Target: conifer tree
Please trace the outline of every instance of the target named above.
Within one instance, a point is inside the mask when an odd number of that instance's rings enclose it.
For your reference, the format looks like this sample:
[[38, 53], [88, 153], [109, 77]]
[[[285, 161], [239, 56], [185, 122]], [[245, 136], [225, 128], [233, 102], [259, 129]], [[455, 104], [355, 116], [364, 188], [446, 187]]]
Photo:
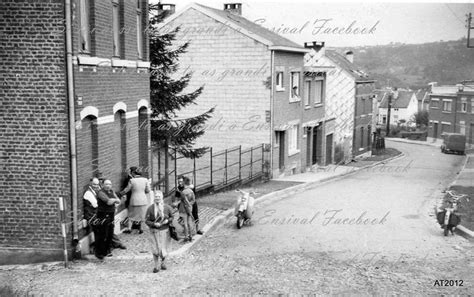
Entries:
[[193, 148], [197, 138], [204, 134], [204, 123], [213, 116], [214, 107], [202, 114], [189, 118], [181, 119], [177, 117], [177, 113], [185, 107], [195, 103], [196, 98], [203, 92], [203, 86], [189, 93], [183, 94], [183, 90], [188, 86], [192, 73], [188, 73], [176, 78], [176, 74], [179, 65], [178, 60], [179, 55], [185, 53], [190, 43], [175, 46], [176, 36], [179, 31], [179, 27], [169, 32], [159, 32], [157, 26], [166, 17], [166, 13], [160, 13], [158, 8], [160, 4], [150, 5], [150, 26], [148, 30], [150, 41], [150, 62], [151, 66], [150, 87], [151, 91], [150, 96], [152, 113], [150, 121], [151, 127], [151, 139], [155, 149], [163, 150], [167, 153], [170, 148], [174, 148], [179, 153], [188, 158], [198, 158], [205, 153], [207, 147]]

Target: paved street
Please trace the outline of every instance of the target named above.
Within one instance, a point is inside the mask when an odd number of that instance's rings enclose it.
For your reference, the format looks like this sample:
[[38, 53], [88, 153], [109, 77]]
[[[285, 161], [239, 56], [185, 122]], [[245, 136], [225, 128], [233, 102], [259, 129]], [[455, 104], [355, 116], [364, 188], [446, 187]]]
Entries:
[[[390, 146], [402, 151], [406, 156], [390, 163], [356, 173], [343, 179], [327, 183], [284, 200], [259, 205], [253, 224], [237, 231], [233, 218], [197, 245], [191, 253], [171, 260], [168, 271], [152, 274], [152, 260], [119, 260], [108, 259], [103, 262], [83, 262], [72, 265], [71, 269], [65, 270], [59, 267], [52, 267], [42, 271], [18, 270], [3, 273], [3, 279], [24, 292], [52, 295], [69, 293], [93, 295], [98, 294], [190, 294], [255, 293], [384, 294], [396, 293], [403, 294], [474, 294], [474, 271], [473, 244], [460, 236], [444, 237], [432, 214], [436, 199], [461, 168], [463, 156], [441, 154], [436, 147], [390, 142]], [[458, 280], [458, 286], [436, 286], [435, 280]]]

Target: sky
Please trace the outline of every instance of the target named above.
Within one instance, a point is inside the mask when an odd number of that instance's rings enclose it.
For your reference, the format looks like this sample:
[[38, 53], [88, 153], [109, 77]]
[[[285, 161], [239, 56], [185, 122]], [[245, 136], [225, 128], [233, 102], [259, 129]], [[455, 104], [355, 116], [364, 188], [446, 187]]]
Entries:
[[404, 43], [411, 44], [452, 40], [457, 40], [463, 37], [467, 37], [466, 20], [466, 14], [470, 12], [474, 13], [474, 0], [462, 2], [420, 2], [416, 3], [402, 2], [376, 2], [334, 1], [328, 2], [300, 0], [284, 1], [280, 0], [270, 1], [243, 0], [239, 1], [213, 0], [199, 0], [195, 1], [181, 0], [160, 1], [169, 4], [176, 4], [177, 12], [193, 2], [222, 10], [224, 3], [242, 3], [242, 16], [278, 33], [300, 44], [311, 41], [324, 41], [328, 47], [363, 46], [384, 45], [392, 43]]

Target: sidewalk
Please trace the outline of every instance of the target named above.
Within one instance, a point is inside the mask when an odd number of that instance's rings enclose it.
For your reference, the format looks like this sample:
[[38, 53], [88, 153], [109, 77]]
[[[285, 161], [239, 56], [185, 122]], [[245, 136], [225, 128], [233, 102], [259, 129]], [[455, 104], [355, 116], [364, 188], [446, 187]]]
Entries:
[[474, 239], [474, 154], [469, 154], [466, 159], [464, 165], [462, 169], [455, 180], [450, 186], [449, 189], [454, 191], [458, 194], [464, 194], [468, 196], [470, 200], [468, 201], [465, 199], [461, 199], [461, 203], [458, 208], [458, 211], [461, 216], [461, 221], [462, 225], [460, 225], [456, 228], [464, 234]]

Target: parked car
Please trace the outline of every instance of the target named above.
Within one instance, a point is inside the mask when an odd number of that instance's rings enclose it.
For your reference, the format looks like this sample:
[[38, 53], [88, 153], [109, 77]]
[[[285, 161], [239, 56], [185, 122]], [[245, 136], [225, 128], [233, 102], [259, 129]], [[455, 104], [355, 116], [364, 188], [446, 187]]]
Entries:
[[466, 136], [462, 134], [456, 133], [444, 133], [441, 135], [443, 139], [443, 143], [441, 146], [441, 152], [446, 153], [455, 153], [464, 154], [465, 152]]

